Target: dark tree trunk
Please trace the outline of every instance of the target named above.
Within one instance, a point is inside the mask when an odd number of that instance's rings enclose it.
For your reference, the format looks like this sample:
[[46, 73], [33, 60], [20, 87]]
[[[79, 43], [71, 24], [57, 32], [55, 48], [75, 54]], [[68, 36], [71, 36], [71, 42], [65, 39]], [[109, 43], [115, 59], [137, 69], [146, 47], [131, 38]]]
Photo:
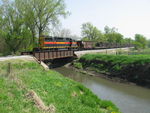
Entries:
[[40, 46], [40, 35], [41, 37], [43, 30], [42, 32], [42, 28], [39, 28], [39, 40], [38, 44], [39, 42], [39, 48]]
[[32, 40], [31, 42], [34, 48], [35, 45], [35, 33], [32, 29]]

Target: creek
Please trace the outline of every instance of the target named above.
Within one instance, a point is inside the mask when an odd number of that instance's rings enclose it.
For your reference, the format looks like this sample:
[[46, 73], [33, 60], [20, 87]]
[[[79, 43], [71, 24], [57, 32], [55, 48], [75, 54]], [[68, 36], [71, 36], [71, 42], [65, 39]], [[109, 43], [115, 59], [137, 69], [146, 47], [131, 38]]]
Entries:
[[63, 67], [58, 67], [53, 69], [55, 70], [63, 75], [81, 83], [86, 87], [88, 88], [100, 98], [103, 99], [112, 101], [113, 103], [117, 105], [121, 112], [126, 113], [150, 113], [150, 89], [149, 89], [134, 85], [123, 83], [114, 82], [100, 77], [90, 76], [86, 74], [83, 74], [74, 70], [74, 69]]

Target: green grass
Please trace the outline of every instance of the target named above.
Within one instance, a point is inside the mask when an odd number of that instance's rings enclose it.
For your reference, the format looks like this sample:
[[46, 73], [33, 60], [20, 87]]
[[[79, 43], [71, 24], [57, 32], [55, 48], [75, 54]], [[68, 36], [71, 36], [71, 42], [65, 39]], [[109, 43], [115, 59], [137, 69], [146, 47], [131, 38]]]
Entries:
[[81, 63], [77, 61], [73, 62], [74, 67], [78, 69], [82, 69], [83, 68]]
[[109, 55], [95, 54], [88, 54], [84, 55], [84, 56], [80, 58], [80, 60], [84, 60], [88, 61], [97, 60], [101, 61], [110, 62], [113, 64], [124, 64], [128, 65], [126, 64], [131, 64], [135, 63], [140, 64], [150, 63], [150, 55]]
[[[100, 99], [89, 90], [79, 83], [72, 80], [64, 77], [60, 74], [59, 73], [52, 70], [46, 71], [38, 64], [32, 61], [28, 62], [29, 61], [18, 60], [14, 61], [10, 61], [0, 62], [0, 113], [40, 113], [45, 112], [38, 108], [33, 100], [28, 98], [27, 95], [30, 90], [33, 90], [42, 100], [46, 106], [53, 105], [54, 105], [56, 109], [55, 113], [119, 113], [118, 109], [112, 102], [103, 100]], [[10, 68], [8, 68], [8, 63], [11, 63]], [[9, 69], [10, 71], [12, 73], [8, 73]]]

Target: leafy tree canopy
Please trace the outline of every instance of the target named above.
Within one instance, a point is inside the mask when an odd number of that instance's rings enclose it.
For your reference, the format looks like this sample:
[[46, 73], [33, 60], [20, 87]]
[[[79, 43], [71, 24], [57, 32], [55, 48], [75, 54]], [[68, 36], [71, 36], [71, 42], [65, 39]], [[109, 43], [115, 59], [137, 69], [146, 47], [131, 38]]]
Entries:
[[143, 35], [139, 34], [135, 34], [135, 39], [134, 46], [135, 44], [135, 49], [142, 49], [146, 48], [147, 44], [147, 40], [146, 39]]
[[82, 25], [82, 29], [81, 27], [82, 31], [82, 35], [84, 39], [93, 40], [95, 40], [101, 38], [102, 35], [100, 30], [99, 30], [94, 26], [90, 23], [88, 22], [83, 24]]
[[16, 51], [30, 48], [31, 45], [33, 47], [36, 42], [37, 44], [38, 38], [35, 37], [37, 37], [48, 31], [51, 26], [54, 26], [60, 23], [59, 18], [59, 17], [63, 17], [65, 18], [69, 13], [70, 12], [66, 11], [66, 7], [64, 1], [65, 0], [0, 0], [1, 4], [0, 5], [0, 36], [4, 38], [7, 45], [8, 49], [11, 53], [13, 50], [14, 54]]

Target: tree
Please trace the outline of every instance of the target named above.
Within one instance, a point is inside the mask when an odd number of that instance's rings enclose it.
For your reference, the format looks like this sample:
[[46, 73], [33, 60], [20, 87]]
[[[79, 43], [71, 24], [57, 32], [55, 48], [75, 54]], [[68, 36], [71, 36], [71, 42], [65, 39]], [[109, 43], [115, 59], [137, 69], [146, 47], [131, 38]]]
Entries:
[[114, 28], [110, 28], [107, 26], [104, 27], [105, 34], [117, 32], [119, 30], [117, 28], [113, 27]]
[[96, 39], [100, 38], [101, 34], [101, 31], [99, 30], [94, 26], [90, 23], [89, 22], [87, 23], [82, 24], [82, 29], [81, 27], [82, 31], [82, 35], [84, 39], [92, 40], [96, 40]]
[[34, 11], [35, 11], [32, 5], [30, 4], [33, 4], [33, 0], [32, 1], [30, 0], [15, 0], [15, 4], [17, 9], [18, 9], [18, 11], [23, 18], [24, 18], [24, 22], [26, 22], [24, 24], [28, 27], [32, 34], [32, 39], [30, 43], [34, 46], [36, 42], [36, 35], [37, 31], [36, 24], [35, 18], [36, 19]]
[[122, 44], [124, 45], [128, 45], [129, 46], [133, 45], [133, 41], [134, 43], [133, 39], [130, 38], [126, 38], [122, 40]]
[[6, 43], [5, 45], [5, 41], [0, 35], [0, 53], [3, 53], [5, 51]]
[[6, 50], [14, 53], [16, 53], [16, 51], [23, 49], [25, 47], [26, 49], [28, 45], [30, 40], [31, 34], [29, 30], [25, 25], [24, 22], [25, 22], [23, 17], [21, 15], [16, 7], [16, 4], [12, 1], [7, 0], [3, 0], [3, 1], [0, 7], [2, 9], [1, 12], [0, 30], [1, 36], [5, 41], [5, 42], [7, 45], [8, 50]]
[[147, 42], [147, 45], [150, 49], [150, 38]]
[[10, 51], [12, 51], [15, 53], [19, 50], [26, 49], [30, 48], [31, 44], [33, 45], [36, 41], [39, 38], [36, 38], [36, 37], [41, 35], [49, 30], [50, 27], [48, 26], [53, 26], [59, 23], [59, 17], [61, 16], [65, 17], [69, 14], [67, 13], [69, 12], [65, 11], [65, 5], [64, 0], [18, 0], [3, 0], [0, 5], [0, 35], [5, 39], [5, 43], [7, 43], [7, 45]]
[[108, 42], [111, 43], [117, 43], [121, 44], [123, 40], [123, 35], [117, 32], [117, 28], [113, 27], [114, 28], [110, 28], [107, 26], [106, 25], [104, 29], [105, 33], [105, 36]]
[[122, 44], [123, 39], [123, 35], [119, 33], [114, 33], [115, 37], [115, 42], [121, 44]]
[[[23, 10], [25, 18], [26, 17], [28, 18], [26, 19], [31, 19], [31, 22], [30, 21], [28, 24], [31, 30], [32, 29], [36, 29], [33, 32], [37, 30], [38, 34], [38, 36], [42, 35], [42, 34], [49, 26], [54, 25], [58, 23], [59, 23], [59, 17], [61, 16], [65, 17], [69, 14], [68, 11], [65, 11], [65, 5], [64, 0], [16, 0], [20, 3], [17, 4], [21, 4], [18, 6], [22, 7], [22, 3], [24, 6], [23, 6], [25, 10]], [[33, 23], [32, 24], [32, 26], [30, 26], [30, 23]], [[27, 9], [29, 10], [26, 10]]]
[[135, 44], [135, 49], [142, 49], [146, 48], [147, 42], [146, 38], [142, 35], [140, 34], [135, 34], [135, 39], [134, 46]]

